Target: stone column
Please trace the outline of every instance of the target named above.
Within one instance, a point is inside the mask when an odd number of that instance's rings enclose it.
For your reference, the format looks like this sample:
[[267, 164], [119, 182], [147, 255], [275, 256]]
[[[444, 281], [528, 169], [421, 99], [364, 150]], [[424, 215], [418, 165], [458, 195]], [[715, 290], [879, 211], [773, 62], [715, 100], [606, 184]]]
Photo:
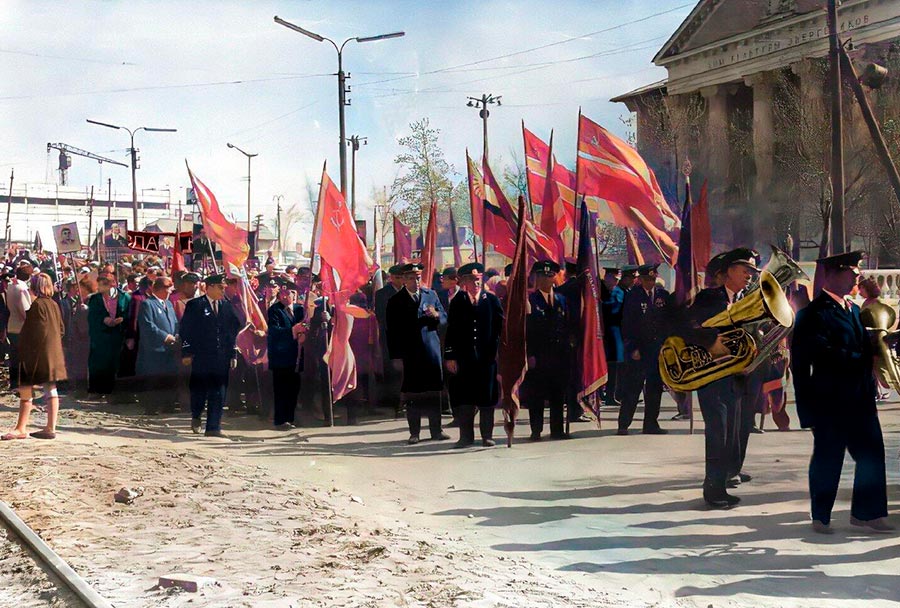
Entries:
[[745, 78], [745, 84], [753, 88], [753, 134], [754, 156], [756, 171], [756, 179], [754, 191], [755, 196], [765, 196], [772, 182], [774, 165], [774, 143], [775, 139], [773, 113], [773, 84], [771, 78], [765, 73], [758, 73]]
[[706, 112], [707, 116], [706, 129], [704, 140], [706, 144], [706, 156], [705, 163], [710, 181], [716, 187], [723, 187], [727, 178], [730, 158], [730, 152], [728, 140], [727, 92], [725, 87], [715, 85], [700, 89], [700, 93], [706, 101]]

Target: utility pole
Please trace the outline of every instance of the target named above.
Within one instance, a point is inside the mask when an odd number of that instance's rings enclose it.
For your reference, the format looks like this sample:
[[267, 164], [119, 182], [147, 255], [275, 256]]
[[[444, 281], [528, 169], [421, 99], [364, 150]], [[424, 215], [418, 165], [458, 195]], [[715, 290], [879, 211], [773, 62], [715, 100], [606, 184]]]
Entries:
[[246, 156], [248, 168], [247, 181], [247, 198], [248, 234], [251, 229], [251, 223], [252, 219], [251, 210], [251, 162], [252, 158], [258, 156], [258, 153], [249, 153], [230, 143], [227, 143], [227, 148], [234, 149]]
[[89, 223], [88, 228], [88, 233], [89, 243], [91, 237], [93, 225], [92, 224], [92, 220], [94, 204], [94, 188], [95, 187], [91, 186], [91, 191], [88, 206]]
[[[111, 178], [108, 178], [108, 211], [107, 220], [111, 219], [112, 199], [111, 182]], [[134, 228], [137, 229], [137, 227]]]
[[479, 115], [483, 121], [483, 162], [487, 163], [488, 157], [488, 118], [490, 113], [486, 106], [493, 105], [502, 106], [501, 102], [502, 96], [495, 96], [491, 94], [483, 94], [481, 98], [467, 97], [468, 101], [467, 106], [479, 109]]
[[255, 219], [256, 228], [254, 240], [253, 247], [254, 252], [258, 248], [259, 240], [259, 232], [263, 215], [258, 213]]
[[282, 238], [281, 215], [281, 203], [285, 195], [276, 195], [272, 197], [276, 202], [276, 216], [277, 244], [279, 255], [281, 255], [282, 249]]
[[342, 53], [346, 44], [351, 41], [359, 43], [373, 42], [405, 36], [405, 32], [401, 31], [373, 36], [347, 38], [340, 46], [332, 40], [275, 16], [273, 21], [287, 28], [304, 35], [318, 42], [328, 41], [333, 46], [337, 54], [338, 64], [337, 76], [338, 80], [339, 137], [340, 179], [340, 189], [346, 201], [347, 195], [347, 174], [345, 112], [345, 106], [350, 104], [345, 95], [351, 91], [345, 84], [350, 75], [344, 73], [342, 65]]
[[11, 169], [9, 188], [9, 192], [7, 209], [5, 235], [5, 243], [8, 248], [11, 238], [11, 226], [10, 221], [14, 175], [14, 169]]
[[843, 150], [842, 99], [842, 82], [840, 56], [840, 43], [837, 30], [837, 0], [828, 0], [827, 11], [827, 19], [829, 34], [829, 57], [831, 96], [831, 136], [832, 140], [831, 171], [832, 196], [831, 221], [831, 254], [843, 253], [847, 250], [845, 220]]
[[349, 138], [348, 143], [352, 150], [351, 163], [351, 215], [355, 221], [356, 217], [356, 204], [355, 195], [356, 177], [355, 166], [356, 152], [360, 149], [360, 144], [367, 145], [367, 137], [359, 137], [358, 135], [354, 135]]

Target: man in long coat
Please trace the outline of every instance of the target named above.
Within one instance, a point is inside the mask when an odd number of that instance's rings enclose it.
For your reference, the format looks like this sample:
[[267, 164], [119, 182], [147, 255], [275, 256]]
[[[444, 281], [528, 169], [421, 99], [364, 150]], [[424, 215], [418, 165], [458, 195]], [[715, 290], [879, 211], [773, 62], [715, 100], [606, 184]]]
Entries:
[[885, 534], [895, 529], [887, 521], [887, 504], [884, 442], [876, 408], [876, 383], [873, 373], [873, 348], [860, 319], [860, 307], [846, 299], [858, 281], [861, 252], [852, 252], [820, 259], [817, 271], [826, 274], [822, 293], [798, 313], [792, 340], [791, 361], [797, 408], [801, 426], [813, 430], [814, 444], [809, 471], [811, 510], [814, 531], [825, 534], [833, 533], [830, 522], [846, 452], [850, 453], [856, 464], [851, 505], [850, 524]]
[[446, 324], [446, 314], [436, 293], [432, 290], [421, 286], [422, 272], [423, 267], [419, 264], [407, 264], [403, 266], [404, 288], [389, 299], [386, 314], [389, 356], [398, 367], [402, 367], [403, 378], [401, 388], [401, 398], [406, 404], [410, 436], [408, 443], [413, 444], [420, 442], [421, 415], [427, 415], [432, 440], [450, 439], [441, 429], [440, 399], [443, 388], [442, 360], [439, 329]]
[[153, 282], [149, 295], [141, 303], [138, 313], [137, 325], [141, 336], [138, 346], [136, 371], [141, 381], [142, 392], [140, 398], [146, 412], [152, 414], [160, 410], [171, 412], [175, 410], [176, 386], [178, 370], [175, 349], [178, 342], [178, 326], [174, 308], [169, 298], [174, 285], [169, 277], [160, 277]]
[[445, 342], [445, 359], [450, 378], [451, 393], [460, 430], [460, 438], [454, 447], [461, 448], [474, 444], [474, 421], [476, 409], [479, 413], [479, 425], [483, 447], [495, 446], [492, 436], [494, 424], [494, 408], [499, 398], [499, 384], [497, 380], [497, 356], [503, 323], [503, 308], [497, 296], [485, 291], [482, 284], [483, 265], [471, 262], [460, 267], [457, 272], [461, 288], [450, 301]]
[[274, 426], [283, 430], [294, 428], [296, 406], [301, 385], [301, 373], [303, 369], [303, 358], [300, 340], [305, 338], [304, 310], [302, 305], [296, 303], [296, 291], [293, 283], [282, 280], [278, 300], [267, 310], [268, 322], [267, 351], [268, 359], [268, 367], [271, 372], [274, 392], [273, 418]]
[[98, 293], [92, 295], [88, 301], [88, 315], [90, 339], [90, 351], [88, 365], [88, 392], [106, 395], [113, 392], [117, 372], [119, 368], [124, 341], [130, 332], [125, 322], [130, 304], [130, 295], [116, 288], [112, 278], [105, 274], [98, 277]]
[[220, 428], [229, 370], [234, 364], [239, 353], [235, 347], [237, 334], [241, 328], [237, 317], [230, 304], [224, 297], [225, 277], [220, 274], [206, 278], [207, 291], [205, 295], [188, 301], [181, 321], [182, 363], [191, 366], [190, 388], [191, 398], [191, 425], [193, 433], [200, 433], [202, 410], [207, 409], [205, 436], [225, 437]]

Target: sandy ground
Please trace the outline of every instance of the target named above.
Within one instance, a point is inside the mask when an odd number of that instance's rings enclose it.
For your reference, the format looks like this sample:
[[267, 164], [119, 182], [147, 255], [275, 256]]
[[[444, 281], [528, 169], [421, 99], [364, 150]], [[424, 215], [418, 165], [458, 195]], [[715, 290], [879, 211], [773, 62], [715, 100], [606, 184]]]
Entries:
[[[674, 607], [799, 606], [900, 606], [900, 535], [872, 536], [848, 526], [851, 467], [847, 465], [835, 515], [836, 535], [822, 538], [809, 530], [805, 475], [812, 436], [802, 431], [752, 436], [748, 468], [756, 479], [735, 491], [744, 501], [731, 511], [710, 511], [701, 501], [703, 434], [688, 435], [686, 422], [667, 422], [674, 410], [667, 399], [662, 419], [672, 435], [614, 437], [614, 410], [604, 416], [602, 431], [587, 423], [573, 426], [576, 438], [569, 441], [517, 442], [513, 448], [453, 450], [447, 441], [406, 446], [405, 420], [386, 420], [350, 427], [300, 429], [285, 433], [266, 429], [256, 418], [226, 415], [227, 441], [192, 436], [187, 415], [147, 418], [128, 408], [79, 404], [65, 412], [59, 439], [53, 442], [25, 441], [0, 444], [0, 479], [6, 499], [76, 570], [117, 606], [498, 606], [670, 606]], [[881, 408], [888, 450], [889, 494], [894, 513], [900, 501], [897, 451], [900, 440], [900, 404], [892, 401]], [[157, 576], [178, 571], [214, 577], [219, 584], [198, 594], [155, 589]], [[113, 503], [113, 493], [121, 486], [143, 486], [145, 494], [129, 507]], [[13, 421], [15, 404], [9, 397], [0, 408], [0, 426]], [[527, 436], [527, 422], [521, 422], [517, 435]], [[27, 571], [21, 584], [35, 586]]]

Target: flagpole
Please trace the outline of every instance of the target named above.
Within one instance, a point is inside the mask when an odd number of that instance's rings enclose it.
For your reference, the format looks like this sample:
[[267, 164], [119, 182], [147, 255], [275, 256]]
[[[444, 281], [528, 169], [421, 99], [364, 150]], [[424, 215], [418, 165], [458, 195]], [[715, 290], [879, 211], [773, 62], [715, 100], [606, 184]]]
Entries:
[[[579, 170], [580, 164], [578, 156], [581, 138], [581, 132], [582, 116], [581, 107], [579, 106], [577, 135], [576, 154], [576, 167], [575, 172], [576, 176], [575, 183], [575, 205], [576, 203], [575, 214], [576, 218], [580, 217], [578, 214], [579, 208], [578, 208], [579, 182]], [[572, 256], [576, 257], [576, 234], [579, 230], [575, 230], [573, 225], [572, 250]], [[584, 197], [582, 194], [582, 206], [584, 203]]]
[[[467, 168], [467, 188], [469, 192], [470, 204], [470, 213], [472, 217], [472, 228], [473, 233], [472, 242], [474, 259], [477, 264], [478, 261], [477, 238], [477, 232], [475, 229], [476, 212], [474, 203], [474, 199], [472, 195], [472, 164], [466, 148]], [[484, 227], [482, 223], [482, 235], [484, 231]]]
[[[530, 218], [533, 225], [535, 222], [533, 199], [530, 186], [528, 182], [528, 171], [527, 164], [528, 160], [527, 151], [527, 144], [525, 135], [524, 118], [521, 122], [523, 141], [524, 156], [525, 160], [526, 182], [526, 193], [529, 206]], [[549, 174], [545, 177], [549, 179]]]

